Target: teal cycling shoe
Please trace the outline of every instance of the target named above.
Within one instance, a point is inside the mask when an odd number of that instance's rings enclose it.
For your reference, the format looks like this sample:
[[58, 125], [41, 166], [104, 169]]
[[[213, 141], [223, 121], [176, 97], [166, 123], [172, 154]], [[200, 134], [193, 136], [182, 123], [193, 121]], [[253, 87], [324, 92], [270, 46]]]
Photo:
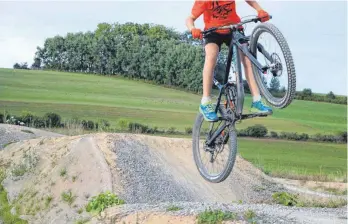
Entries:
[[209, 102], [205, 104], [201, 104], [199, 108], [199, 110], [204, 117], [205, 120], [208, 121], [212, 122], [213, 121], [217, 121], [218, 119], [218, 117], [216, 113], [215, 112], [214, 105], [210, 102]]
[[272, 108], [269, 107], [264, 105], [261, 101], [257, 101], [252, 103], [250, 111], [254, 113], [273, 113]]

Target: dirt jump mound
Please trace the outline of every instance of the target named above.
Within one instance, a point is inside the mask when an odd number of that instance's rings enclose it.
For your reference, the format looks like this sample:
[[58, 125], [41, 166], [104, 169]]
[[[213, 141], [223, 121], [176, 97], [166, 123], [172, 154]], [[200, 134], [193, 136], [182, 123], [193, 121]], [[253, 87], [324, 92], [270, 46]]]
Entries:
[[[8, 145], [4, 137], [2, 143], [7, 147], [0, 151], [0, 166], [6, 176], [1, 184], [6, 189], [9, 203], [14, 208], [10, 211], [31, 223], [197, 223], [196, 215], [210, 208], [243, 214], [252, 209], [260, 223], [277, 223], [282, 220], [286, 223], [342, 223], [346, 222], [344, 209], [316, 209], [290, 208], [272, 204], [272, 193], [285, 190], [284, 186], [273, 182], [265, 175], [246, 161], [238, 157], [234, 168], [230, 176], [223, 183], [214, 184], [207, 182], [199, 175], [193, 160], [190, 140], [139, 135], [123, 134], [100, 134], [77, 136], [61, 136], [42, 133], [33, 139], [17, 137], [17, 142]], [[108, 191], [112, 192], [123, 200], [125, 204], [108, 208], [97, 215], [86, 211], [86, 207], [96, 195]], [[237, 223], [247, 223], [246, 219], [241, 218]]]

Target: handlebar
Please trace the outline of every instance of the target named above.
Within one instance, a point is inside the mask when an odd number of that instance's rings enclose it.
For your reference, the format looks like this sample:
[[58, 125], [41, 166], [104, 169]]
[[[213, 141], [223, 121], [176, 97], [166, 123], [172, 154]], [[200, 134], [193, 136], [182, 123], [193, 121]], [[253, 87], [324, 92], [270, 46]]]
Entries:
[[[257, 17], [255, 18], [244, 20], [237, 24], [231, 25], [222, 26], [218, 27], [213, 27], [209, 29], [202, 31], [201, 33], [204, 35], [217, 30], [226, 29], [235, 29], [247, 23], [253, 22], [257, 23], [258, 22], [263, 18]], [[188, 38], [190, 38], [193, 36], [190, 34], [189, 33]], [[273, 16], [269, 15], [270, 19], [272, 19], [272, 17]]]
[[[257, 23], [257, 22], [261, 21], [261, 18], [259, 17], [254, 18], [245, 20], [244, 20], [241, 22], [237, 24], [231, 25], [222, 26], [218, 27], [214, 27], [207, 30], [201, 32], [203, 35], [214, 31], [216, 30], [225, 29], [235, 29], [247, 23], [253, 22]], [[272, 19], [272, 17], [270, 14], [270, 19]]]

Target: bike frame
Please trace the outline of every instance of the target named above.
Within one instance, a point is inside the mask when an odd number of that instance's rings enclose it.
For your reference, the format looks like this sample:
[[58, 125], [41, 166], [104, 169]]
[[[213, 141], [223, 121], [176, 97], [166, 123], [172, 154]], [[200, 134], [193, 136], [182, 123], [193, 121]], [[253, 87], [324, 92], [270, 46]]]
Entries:
[[[219, 93], [216, 107], [214, 112], [217, 112], [220, 105], [221, 98], [223, 94], [227, 97], [227, 102], [231, 102], [233, 96], [226, 92], [233, 84], [228, 82], [228, 77], [229, 75], [234, 51], [236, 51], [236, 67], [235, 65], [236, 73], [236, 88], [237, 92], [236, 97], [236, 105], [234, 105], [236, 109], [235, 114], [235, 118], [232, 120], [225, 116], [220, 117], [219, 120], [223, 120], [230, 121], [225, 123], [205, 142], [209, 145], [213, 142], [230, 123], [230, 122], [234, 122], [237, 120], [241, 120], [250, 118], [264, 116], [268, 116], [263, 114], [243, 114], [244, 94], [244, 90], [242, 74], [241, 69], [241, 62], [239, 53], [238, 49], [241, 50], [242, 54], [248, 57], [252, 64], [254, 64], [260, 72], [265, 73], [269, 68], [269, 66], [262, 66], [257, 60], [250, 52], [247, 44], [242, 44], [239, 42], [244, 41], [249, 42], [251, 36], [244, 36], [238, 31], [237, 27], [243, 24], [250, 22], [256, 22], [260, 19], [250, 19], [243, 22], [239, 24], [230, 26], [225, 26], [218, 28], [213, 28], [208, 30], [204, 32], [205, 34], [214, 31], [218, 29], [223, 29], [230, 28], [231, 30], [232, 40], [229, 47], [227, 62], [224, 79], [224, 84], [221, 84], [214, 76], [213, 81], [214, 85], [219, 89]], [[260, 43], [257, 46], [258, 51], [262, 53], [271, 63], [273, 63], [273, 59]]]

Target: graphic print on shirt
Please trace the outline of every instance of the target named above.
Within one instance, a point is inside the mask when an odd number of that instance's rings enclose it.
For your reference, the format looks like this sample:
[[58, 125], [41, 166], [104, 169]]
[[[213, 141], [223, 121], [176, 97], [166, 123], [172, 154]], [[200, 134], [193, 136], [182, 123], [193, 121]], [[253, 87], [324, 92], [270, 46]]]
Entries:
[[230, 3], [219, 5], [219, 1], [214, 1], [212, 4], [212, 14], [214, 19], [224, 19], [228, 18], [228, 15], [232, 12], [233, 4], [234, 3]]

